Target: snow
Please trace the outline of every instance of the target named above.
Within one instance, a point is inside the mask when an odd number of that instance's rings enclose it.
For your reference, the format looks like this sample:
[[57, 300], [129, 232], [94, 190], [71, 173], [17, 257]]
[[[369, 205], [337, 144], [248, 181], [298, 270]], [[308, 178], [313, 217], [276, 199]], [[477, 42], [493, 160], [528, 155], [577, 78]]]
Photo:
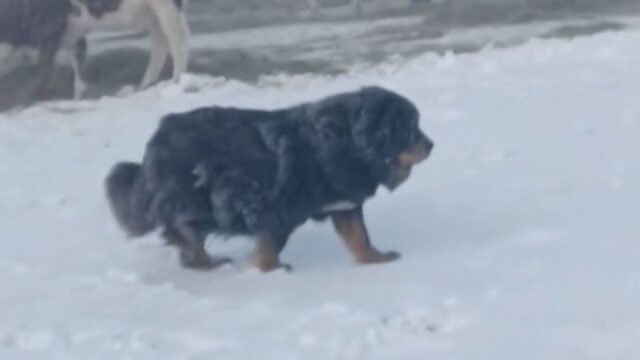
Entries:
[[[640, 348], [640, 267], [639, 263], [640, 155], [637, 146], [640, 135], [640, 74], [640, 31], [627, 31], [574, 40], [533, 40], [520, 47], [456, 56], [425, 55], [410, 61], [398, 60], [338, 77], [286, 76], [265, 78], [256, 86], [220, 79], [189, 76], [179, 85], [164, 84], [148, 91], [91, 101], [51, 103], [0, 115], [0, 329], [0, 359], [524, 359], [569, 360], [636, 359]], [[239, 262], [209, 274], [180, 269], [174, 250], [162, 246], [156, 235], [128, 243], [107, 211], [101, 180], [116, 160], [140, 160], [145, 142], [163, 114], [210, 104], [278, 108], [366, 85], [379, 83], [414, 100], [423, 115], [421, 126], [437, 144], [433, 156], [394, 194], [381, 193], [365, 207], [373, 242], [383, 250], [398, 249], [404, 256], [398, 262], [376, 266], [354, 266], [328, 224], [307, 224], [296, 232], [282, 256], [296, 271], [259, 274], [244, 262], [251, 244], [244, 238], [222, 243], [212, 239], [209, 249], [233, 255]]]

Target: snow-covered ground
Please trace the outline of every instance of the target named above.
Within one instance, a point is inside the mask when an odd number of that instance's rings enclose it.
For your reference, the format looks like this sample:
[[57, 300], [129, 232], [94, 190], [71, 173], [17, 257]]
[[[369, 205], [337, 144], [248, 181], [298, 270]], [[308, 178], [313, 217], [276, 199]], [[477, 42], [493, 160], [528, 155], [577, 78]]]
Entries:
[[[635, 360], [640, 352], [640, 152], [638, 146], [640, 135], [640, 31], [627, 31], [574, 40], [536, 40], [519, 47], [457, 56], [426, 55], [407, 62], [395, 62], [337, 77], [268, 77], [256, 85], [199, 77], [186, 78], [181, 86], [163, 85], [140, 94], [76, 103], [52, 103], [0, 116], [0, 359], [454, 359]], [[355, 88], [364, 84], [379, 84], [405, 94], [417, 104], [423, 116], [421, 126], [436, 142], [435, 152], [395, 194], [381, 192], [366, 208], [370, 232], [379, 248], [400, 250], [404, 257], [396, 263], [365, 267], [352, 265], [328, 224], [308, 224], [295, 233], [282, 258], [296, 267], [293, 273], [258, 274], [243, 262], [251, 245], [246, 240], [210, 241], [211, 249], [227, 252], [239, 260], [235, 265], [207, 274], [180, 269], [173, 249], [163, 247], [156, 236], [129, 243], [113, 223], [102, 194], [102, 179], [112, 164], [122, 159], [139, 160], [145, 142], [162, 114], [210, 104], [276, 108]]]

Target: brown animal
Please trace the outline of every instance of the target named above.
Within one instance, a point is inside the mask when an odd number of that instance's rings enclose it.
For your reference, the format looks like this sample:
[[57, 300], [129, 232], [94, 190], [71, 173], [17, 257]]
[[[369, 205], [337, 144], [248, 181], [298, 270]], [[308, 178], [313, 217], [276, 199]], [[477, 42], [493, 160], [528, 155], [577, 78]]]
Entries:
[[[39, 100], [45, 97], [52, 75], [55, 58], [62, 46], [63, 40], [68, 29], [68, 19], [73, 10], [70, 0], [0, 0], [0, 44], [8, 45], [14, 48], [32, 48], [38, 51], [38, 80], [34, 96]], [[70, 58], [74, 68], [79, 70], [86, 56], [87, 46], [84, 37], [78, 37], [74, 42], [69, 44], [65, 49]]]

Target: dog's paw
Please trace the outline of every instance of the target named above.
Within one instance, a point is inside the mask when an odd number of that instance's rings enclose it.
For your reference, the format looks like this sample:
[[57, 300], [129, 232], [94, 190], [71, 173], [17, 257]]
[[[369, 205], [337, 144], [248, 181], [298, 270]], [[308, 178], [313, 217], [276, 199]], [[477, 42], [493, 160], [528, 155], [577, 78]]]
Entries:
[[358, 262], [362, 264], [371, 264], [384, 263], [393, 261], [398, 260], [401, 256], [400, 252], [393, 251], [383, 252], [375, 251], [360, 259]]
[[180, 261], [183, 266], [187, 268], [196, 270], [207, 271], [213, 270], [223, 265], [227, 264], [232, 263], [232, 259], [227, 257], [213, 257], [206, 255], [194, 255], [187, 252], [182, 252], [180, 257]]
[[290, 264], [286, 263], [279, 263], [274, 265], [265, 267], [259, 267], [260, 271], [264, 273], [279, 270], [283, 270], [286, 272], [292, 272], [293, 268]]

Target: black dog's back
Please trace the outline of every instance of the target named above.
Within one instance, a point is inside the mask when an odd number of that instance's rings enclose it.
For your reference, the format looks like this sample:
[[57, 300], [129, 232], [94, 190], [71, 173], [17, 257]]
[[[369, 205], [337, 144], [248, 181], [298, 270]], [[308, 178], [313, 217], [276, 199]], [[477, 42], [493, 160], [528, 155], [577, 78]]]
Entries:
[[163, 118], [158, 129], [148, 143], [142, 167], [145, 179], [157, 200], [149, 216], [167, 228], [177, 219], [196, 221], [218, 232], [231, 234], [246, 233], [257, 226], [257, 220], [269, 201], [277, 191], [279, 166], [285, 163], [278, 159], [278, 145], [272, 143], [267, 135], [269, 123], [284, 125], [282, 114], [275, 112], [213, 107], [208, 107], [185, 113], [169, 115]]

